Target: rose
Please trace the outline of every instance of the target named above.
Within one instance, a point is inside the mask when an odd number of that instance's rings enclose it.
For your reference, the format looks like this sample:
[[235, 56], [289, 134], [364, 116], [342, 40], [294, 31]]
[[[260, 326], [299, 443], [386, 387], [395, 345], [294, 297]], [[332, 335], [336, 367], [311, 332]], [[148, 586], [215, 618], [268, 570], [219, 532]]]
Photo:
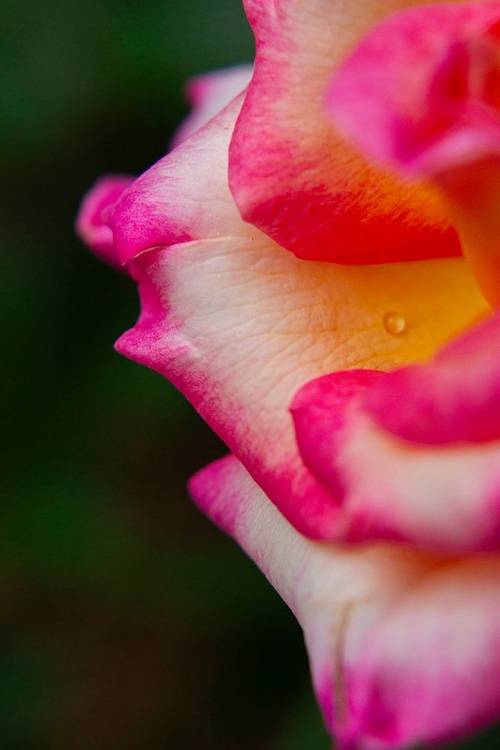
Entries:
[[[324, 91], [341, 55], [372, 23], [404, 3], [365, 5], [347, 35], [348, 22], [330, 0], [246, 3], [257, 37], [257, 59], [251, 87], [124, 192], [109, 218], [108, 253], [121, 258], [140, 285], [142, 311], [138, 324], [118, 341], [118, 349], [170, 377], [225, 440], [235, 455], [206, 469], [191, 482], [196, 501], [250, 552], [291, 606], [305, 629], [315, 687], [329, 727], [343, 748], [388, 748], [457, 737], [498, 717], [498, 558], [463, 554], [498, 547], [494, 492], [490, 491], [497, 472], [495, 363], [485, 346], [499, 325], [494, 317], [441, 352], [432, 366], [382, 372], [428, 356], [489, 311], [459, 251], [458, 243], [431, 191], [399, 186], [395, 179], [366, 166], [337, 136], [323, 111]], [[101, 184], [99, 210], [88, 212], [97, 227], [116, 199], [113, 181]], [[295, 527], [310, 537], [343, 541], [344, 545], [304, 540], [268, 501], [259, 486]], [[424, 394], [412, 410], [394, 407], [394, 396]], [[297, 440], [288, 409], [293, 399]], [[344, 542], [365, 540], [371, 543], [355, 547]], [[354, 267], [320, 261], [358, 263]], [[231, 191], [227, 183], [228, 152]]]

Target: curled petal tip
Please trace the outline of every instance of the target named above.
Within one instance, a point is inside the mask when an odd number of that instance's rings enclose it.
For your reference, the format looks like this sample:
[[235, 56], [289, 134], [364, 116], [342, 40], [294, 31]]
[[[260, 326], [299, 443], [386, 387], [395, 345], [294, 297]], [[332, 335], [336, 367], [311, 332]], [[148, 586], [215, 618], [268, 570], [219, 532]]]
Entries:
[[243, 510], [246, 496], [243, 479], [244, 473], [240, 465], [233, 456], [229, 455], [200, 470], [189, 480], [188, 487], [191, 496], [198, 507], [216, 524], [232, 537], [237, 537], [237, 521]]
[[242, 97], [236, 97], [226, 108], [143, 174], [117, 204], [111, 220], [117, 249], [124, 263], [151, 249], [185, 244], [199, 239], [204, 240], [228, 234], [241, 234], [241, 219], [232, 200], [227, 183], [227, 149], [236, 118], [240, 109]]
[[136, 178], [128, 175], [108, 175], [99, 179], [83, 198], [76, 220], [76, 230], [81, 239], [103, 260], [110, 265], [121, 270], [122, 263], [115, 246], [113, 231], [111, 227], [112, 210], [122, 195], [131, 185]]

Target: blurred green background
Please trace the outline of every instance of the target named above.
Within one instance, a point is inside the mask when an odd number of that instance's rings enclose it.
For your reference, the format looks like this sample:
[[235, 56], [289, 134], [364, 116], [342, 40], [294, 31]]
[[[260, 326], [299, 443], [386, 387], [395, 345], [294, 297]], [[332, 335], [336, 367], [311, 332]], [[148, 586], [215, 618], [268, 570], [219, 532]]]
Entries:
[[253, 41], [239, 0], [92, 0], [82, 2], [3, 0], [0, 12], [0, 144], [3, 170], [0, 211], [3, 269], [1, 283], [3, 372], [3, 482], [0, 515], [0, 749], [5, 750], [176, 750], [325, 749], [329, 744], [310, 693], [301, 633], [284, 605], [245, 556], [200, 514], [186, 495], [185, 482], [193, 472], [226, 450], [169, 383], [112, 351], [115, 339], [133, 323], [139, 311], [135, 284], [96, 261], [76, 239], [72, 226], [80, 198], [97, 176], [107, 172], [141, 173], [164, 153], [171, 132], [187, 110], [181, 88], [193, 73], [253, 58]]
[[0, 516], [0, 749], [7, 750], [324, 750], [330, 746], [311, 695], [301, 633], [284, 605], [245, 556], [192, 506], [185, 489], [186, 479], [197, 469], [226, 451], [175, 390], [157, 375], [114, 354], [112, 343], [136, 319], [138, 308], [135, 284], [96, 261], [74, 237], [73, 223], [79, 200], [97, 176], [107, 172], [140, 173], [163, 154], [171, 132], [187, 110], [181, 93], [184, 81], [196, 72], [253, 59], [253, 40], [238, 0], [90, 0], [80, 4], [58, 0], [3, 0], [0, 12], [0, 146], [2, 153], [0, 220], [3, 258], [1, 350], [5, 354], [3, 397], [4, 470]]

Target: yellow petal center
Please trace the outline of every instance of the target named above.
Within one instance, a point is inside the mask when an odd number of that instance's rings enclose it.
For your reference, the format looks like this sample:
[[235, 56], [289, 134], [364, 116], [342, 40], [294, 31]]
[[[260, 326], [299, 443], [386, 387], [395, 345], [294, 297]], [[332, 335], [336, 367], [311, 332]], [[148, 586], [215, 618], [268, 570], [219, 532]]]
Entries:
[[500, 306], [500, 157], [487, 157], [477, 162], [451, 169], [439, 175], [437, 180], [449, 205], [461, 242], [464, 255], [483, 295], [494, 308]]

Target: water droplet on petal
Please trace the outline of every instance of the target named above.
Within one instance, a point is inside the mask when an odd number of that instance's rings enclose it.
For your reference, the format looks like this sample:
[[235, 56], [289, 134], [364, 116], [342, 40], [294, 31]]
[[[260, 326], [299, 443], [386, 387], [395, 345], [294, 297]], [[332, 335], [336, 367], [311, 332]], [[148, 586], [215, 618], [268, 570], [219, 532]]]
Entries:
[[406, 328], [406, 321], [404, 317], [399, 314], [395, 312], [391, 311], [386, 313], [383, 317], [383, 323], [385, 330], [389, 333], [393, 335], [399, 335], [403, 334]]

